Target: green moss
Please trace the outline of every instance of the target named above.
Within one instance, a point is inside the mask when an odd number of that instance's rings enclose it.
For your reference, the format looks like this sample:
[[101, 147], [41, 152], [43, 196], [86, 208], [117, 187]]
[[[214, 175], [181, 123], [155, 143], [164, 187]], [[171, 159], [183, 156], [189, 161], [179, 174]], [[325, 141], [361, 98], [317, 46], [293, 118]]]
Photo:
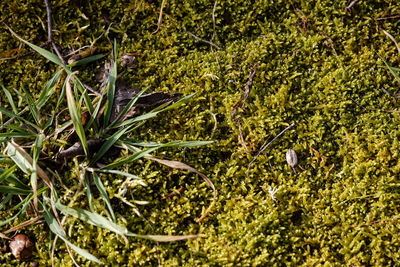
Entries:
[[[130, 238], [127, 245], [116, 235], [70, 218], [66, 223], [70, 239], [108, 264], [133, 265], [210, 265], [215, 266], [264, 265], [393, 265], [398, 262], [400, 249], [398, 220], [399, 188], [399, 114], [381, 111], [399, 109], [398, 100], [388, 96], [379, 88], [384, 88], [395, 95], [400, 89], [379, 58], [378, 53], [394, 66], [400, 66], [400, 57], [392, 41], [375, 27], [375, 18], [400, 12], [396, 1], [359, 1], [349, 14], [344, 15], [345, 1], [283, 1], [218, 1], [215, 10], [215, 28], [212, 17], [214, 1], [168, 1], [163, 13], [163, 22], [159, 32], [155, 34], [161, 1], [150, 3], [146, 1], [91, 1], [85, 4], [72, 1], [61, 1], [53, 7], [55, 40], [65, 48], [64, 54], [89, 44], [113, 22], [109, 33], [94, 44], [106, 53], [112, 47], [107, 38], [118, 40], [122, 52], [142, 52], [136, 68], [129, 71], [121, 78], [135, 86], [186, 94], [198, 92], [197, 97], [184, 107], [157, 118], [135, 133], [140, 139], [152, 141], [191, 140], [217, 140], [212, 146], [185, 150], [165, 150], [157, 155], [183, 161], [208, 175], [218, 189], [218, 198], [212, 213], [201, 224], [195, 221], [211, 202], [212, 192], [198, 176], [144, 161], [131, 166], [129, 171], [145, 178], [150, 186], [130, 188], [129, 193], [134, 199], [147, 200], [150, 204], [139, 208], [146, 220], [136, 216], [130, 207], [120, 204], [117, 213], [118, 222], [134, 232], [145, 234], [187, 234], [202, 233], [203, 237], [193, 240], [158, 245], [149, 241]], [[1, 1], [1, 19], [23, 37], [36, 44], [46, 42], [46, 17], [43, 1]], [[10, 88], [20, 89], [22, 85], [38, 93], [57, 68], [36, 55], [17, 60], [0, 61], [0, 81]], [[240, 116], [241, 128], [248, 151], [239, 140], [239, 128], [230, 113], [245, 87], [251, 67], [255, 62], [259, 62], [252, 90]], [[246, 178], [246, 171], [249, 163], [265, 141], [271, 139], [294, 121], [297, 127], [287, 132], [265, 151], [252, 166]], [[285, 161], [285, 153], [290, 148], [296, 149], [302, 169], [295, 176]], [[0, 36], [3, 58], [20, 45], [6, 30]], [[55, 265], [72, 265], [63, 243], [57, 242]], [[44, 265], [50, 264], [47, 239], [38, 243], [37, 260]], [[385, 20], [379, 24], [399, 41], [399, 20]], [[100, 67], [93, 65], [80, 73], [87, 83], [95, 87], [94, 72]], [[117, 191], [123, 181], [110, 176], [104, 182], [110, 195]], [[49, 230], [40, 224], [24, 230], [39, 239]], [[196, 42], [186, 31], [206, 40], [210, 40], [223, 49], [217, 50], [204, 43]], [[160, 199], [182, 185], [186, 188], [180, 196], [165, 200]], [[76, 175], [63, 174], [64, 183], [72, 188], [76, 185]], [[0, 256], [0, 262], [11, 265], [16, 264], [9, 252]], [[274, 203], [267, 190], [268, 186], [279, 188]], [[216, 114], [217, 126], [214, 132], [215, 121], [209, 111]], [[79, 264], [90, 265], [84, 260], [77, 257]], [[1, 211], [1, 217], [9, 217], [9, 212]], [[85, 196], [81, 196], [82, 206], [86, 205]], [[1, 101], [5, 104], [3, 92], [0, 92]], [[94, 205], [101, 205], [100, 199]]]

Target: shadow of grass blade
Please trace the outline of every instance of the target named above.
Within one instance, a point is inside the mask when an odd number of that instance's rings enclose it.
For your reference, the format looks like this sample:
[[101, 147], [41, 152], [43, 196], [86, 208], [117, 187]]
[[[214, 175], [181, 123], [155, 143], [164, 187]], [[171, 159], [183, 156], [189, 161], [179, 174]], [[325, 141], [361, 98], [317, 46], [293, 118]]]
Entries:
[[42, 205], [44, 209], [43, 216], [51, 231], [61, 239], [67, 244], [76, 252], [83, 257], [91, 261], [95, 262], [99, 264], [103, 264], [100, 260], [85, 250], [78, 247], [71, 243], [67, 238], [63, 232], [61, 226], [60, 226], [55, 218], [44, 205]]
[[84, 151], [85, 155], [88, 156], [89, 152], [86, 137], [82, 123], [80, 109], [76, 106], [75, 99], [74, 95], [71, 88], [70, 81], [71, 75], [69, 75], [65, 81], [66, 85], [66, 91], [67, 103], [72, 122], [73, 122], [74, 128], [82, 144]]
[[97, 172], [93, 172], [93, 178], [96, 185], [101, 195], [107, 206], [111, 216], [114, 223], [116, 222], [116, 218], [113, 210], [111, 204], [110, 200], [102, 182], [100, 178], [96, 173]]

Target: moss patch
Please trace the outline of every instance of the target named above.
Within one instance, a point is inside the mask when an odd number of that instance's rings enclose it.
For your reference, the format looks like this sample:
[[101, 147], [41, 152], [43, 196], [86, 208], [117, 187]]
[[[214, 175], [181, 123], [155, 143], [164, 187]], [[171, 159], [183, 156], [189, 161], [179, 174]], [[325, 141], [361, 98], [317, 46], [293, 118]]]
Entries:
[[[94, 44], [107, 54], [112, 47], [107, 38], [118, 40], [121, 52], [141, 52], [136, 68], [128, 71], [121, 79], [134, 86], [187, 94], [198, 92], [197, 97], [184, 107], [154, 119], [135, 133], [140, 139], [162, 142], [176, 140], [216, 140], [212, 146], [183, 150], [166, 150], [156, 154], [188, 163], [209, 176], [218, 189], [218, 199], [212, 213], [201, 224], [195, 221], [211, 202], [212, 192], [200, 178], [192, 174], [165, 168], [153, 162], [142, 161], [130, 168], [130, 172], [146, 178], [148, 188], [132, 189], [129, 193], [136, 199], [150, 201], [149, 205], [139, 207], [146, 220], [137, 217], [129, 206], [118, 204], [117, 221], [135, 233], [150, 234], [191, 234], [200, 233], [204, 236], [194, 240], [158, 245], [150, 241], [131, 239], [128, 246], [116, 235], [72, 219], [67, 220], [67, 230], [71, 241], [88, 250], [107, 264], [150, 265], [268, 265], [392, 265], [398, 262], [400, 250], [398, 217], [400, 157], [399, 152], [399, 113], [386, 112], [399, 109], [398, 100], [387, 95], [381, 87], [396, 95], [400, 89], [377, 55], [383, 56], [392, 66], [400, 66], [400, 57], [393, 42], [376, 27], [375, 18], [397, 14], [400, 10], [397, 1], [370, 0], [358, 2], [349, 14], [345, 14], [346, 1], [231, 1], [217, 1], [213, 17], [214, 1], [167, 1], [160, 31], [155, 33], [161, 1], [90, 1], [84, 4], [80, 1], [66, 0], [53, 4], [54, 38], [64, 49], [64, 55], [93, 41], [111, 25], [108, 35], [104, 35]], [[33, 1], [0, 1], [1, 19], [24, 38], [37, 45], [47, 41], [45, 8], [41, 0]], [[38, 93], [57, 68], [36, 54], [19, 60], [0, 60], [0, 80], [6, 87], [19, 89], [23, 86]], [[258, 66], [252, 89], [240, 116], [241, 128], [247, 150], [241, 142], [238, 123], [232, 120], [230, 113], [245, 87], [251, 68], [256, 62]], [[0, 33], [1, 58], [28, 51], [5, 30]], [[270, 140], [291, 123], [297, 123], [261, 155], [246, 175], [247, 166], [266, 140]], [[379, 25], [400, 41], [399, 19], [381, 21]], [[290, 147], [297, 152], [300, 167], [295, 175], [286, 163], [285, 154]], [[55, 265], [72, 265], [63, 243], [59, 242], [56, 250]], [[37, 260], [44, 265], [50, 264], [47, 239], [38, 243]], [[81, 73], [88, 85], [95, 86], [94, 73], [100, 66], [93, 65]], [[123, 181], [110, 176], [104, 184], [111, 195]], [[28, 228], [27, 232], [39, 239], [49, 230], [39, 225]], [[160, 199], [182, 185], [185, 189], [181, 195], [165, 200]], [[218, 45], [220, 50], [195, 40], [187, 31]], [[10, 253], [0, 254], [0, 262], [11, 265], [16, 264]], [[274, 202], [267, 189], [271, 188], [278, 188]], [[0, 213], [2, 219], [11, 215], [3, 209]], [[90, 265], [85, 260], [77, 257], [79, 264]], [[2, 105], [6, 105], [4, 93], [0, 92]], [[63, 179], [71, 179], [74, 175], [64, 174]]]

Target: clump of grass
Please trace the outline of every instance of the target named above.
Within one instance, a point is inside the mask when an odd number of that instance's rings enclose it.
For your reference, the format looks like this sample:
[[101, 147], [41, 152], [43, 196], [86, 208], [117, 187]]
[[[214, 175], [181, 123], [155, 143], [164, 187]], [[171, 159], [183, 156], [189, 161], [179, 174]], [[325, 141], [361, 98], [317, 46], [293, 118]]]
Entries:
[[[101, 174], [110, 174], [124, 176], [128, 180], [135, 180], [137, 185], [147, 185], [140, 177], [118, 169], [118, 167], [129, 164], [141, 158], [153, 159], [160, 163], [173, 168], [188, 170], [199, 174], [213, 189], [216, 197], [214, 185], [208, 178], [193, 168], [180, 162], [159, 159], [149, 154], [155, 150], [166, 147], [189, 147], [205, 145], [211, 143], [207, 141], [174, 141], [162, 144], [141, 142], [132, 137], [133, 131], [158, 114], [180, 106], [188, 102], [195, 94], [184, 97], [172, 104], [167, 104], [135, 117], [125, 117], [146, 89], [134, 96], [113, 121], [111, 118], [116, 89], [118, 50], [116, 41], [114, 41], [112, 68], [101, 94], [91, 96], [72, 67], [84, 65], [99, 59], [103, 55], [94, 55], [66, 65], [53, 53], [26, 41], [10, 30], [14, 36], [50, 61], [58, 65], [59, 69], [48, 82], [37, 98], [31, 94], [29, 90], [23, 88], [23, 94], [17, 90], [13, 91], [26, 102], [27, 107], [19, 111], [11, 93], [5, 86], [1, 85], [12, 110], [0, 106], [1, 114], [9, 119], [1, 126], [0, 141], [4, 149], [1, 157], [9, 166], [8, 170], [0, 169], [0, 193], [7, 195], [0, 204], [1, 208], [15, 200], [15, 196], [23, 196], [21, 201], [12, 209], [16, 211], [13, 216], [0, 222], [0, 226], [13, 222], [17, 218], [22, 218], [32, 207], [34, 220], [30, 219], [4, 232], [4, 236], [11, 232], [43, 219], [56, 237], [62, 240], [78, 254], [96, 263], [102, 263], [98, 258], [69, 241], [61, 215], [75, 217], [85, 222], [111, 231], [121, 236], [124, 241], [128, 242], [128, 237], [144, 238], [160, 242], [174, 241], [197, 237], [199, 235], [173, 236], [151, 235], [141, 235], [133, 233], [119, 224], [108, 194], [102, 181]], [[72, 160], [78, 163], [78, 168], [73, 170], [67, 162], [62, 163], [63, 172], [77, 171], [80, 179], [76, 194], [86, 189], [88, 207], [84, 208], [73, 207], [76, 199], [71, 199], [69, 203], [63, 203], [65, 191], [55, 186], [54, 180], [62, 180], [58, 172], [46, 166], [45, 160], [60, 163], [57, 151], [62, 150], [66, 142], [66, 128], [80, 140], [75, 144], [83, 150], [82, 156]], [[99, 163], [114, 145], [126, 149], [131, 154], [124, 158], [105, 165]], [[105, 204], [102, 211], [109, 216], [101, 216], [94, 207], [90, 181], [92, 179]], [[62, 90], [58, 97], [56, 106], [50, 114], [43, 114], [42, 109], [54, 95], [61, 83]], [[62, 125], [58, 127], [58, 115], [66, 100], [69, 117]], [[137, 211], [135, 202], [127, 200], [122, 193], [114, 195]], [[100, 148], [93, 153], [90, 144], [99, 139]], [[82, 115], [89, 112], [89, 121], [83, 121]], [[60, 161], [67, 161], [65, 156]]]

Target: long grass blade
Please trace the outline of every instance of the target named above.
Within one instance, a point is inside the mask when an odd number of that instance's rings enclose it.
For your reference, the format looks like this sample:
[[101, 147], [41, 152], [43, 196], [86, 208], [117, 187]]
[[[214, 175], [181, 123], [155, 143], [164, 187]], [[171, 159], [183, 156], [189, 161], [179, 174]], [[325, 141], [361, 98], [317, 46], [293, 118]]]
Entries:
[[67, 244], [76, 252], [83, 257], [91, 261], [95, 262], [99, 264], [103, 264], [101, 261], [87, 251], [76, 246], [69, 241], [68, 240], [61, 227], [53, 215], [44, 207], [44, 209], [43, 216], [51, 231], [55, 234]]
[[113, 65], [108, 82], [107, 102], [106, 103], [104, 119], [104, 127], [108, 126], [112, 110], [113, 102], [114, 104], [115, 89], [117, 74], [117, 63], [118, 49], [117, 44], [115, 38], [114, 41], [114, 53], [113, 51], [114, 59]]
[[31, 181], [31, 185], [33, 192], [34, 197], [33, 202], [34, 200], [34, 206], [36, 210], [37, 211], [38, 211], [38, 207], [37, 190], [37, 162], [39, 158], [40, 150], [41, 152], [44, 137], [41, 133], [40, 135], [38, 135], [35, 141], [33, 148], [33, 159], [32, 166]]
[[7, 195], [0, 203], [0, 210], [4, 207], [6, 203], [10, 201], [13, 195], [11, 194], [7, 194]]
[[116, 218], [113, 210], [112, 207], [110, 200], [102, 182], [100, 178], [96, 173], [97, 172], [93, 172], [93, 178], [97, 188], [102, 196], [102, 197], [106, 204], [110, 213], [112, 219], [114, 223], [116, 222]]
[[32, 116], [35, 121], [36, 125], [40, 125], [40, 120], [38, 111], [37, 106], [36, 106], [32, 96], [28, 90], [26, 90], [22, 85], [22, 89], [26, 95], [22, 97], [24, 98], [27, 103], [29, 107], [29, 110], [32, 115]]
[[63, 70], [58, 70], [55, 75], [46, 83], [45, 87], [41, 93], [41, 94], [37, 100], [36, 103], [37, 108], [40, 109], [45, 105], [55, 91], [56, 85], [57, 85], [60, 78], [60, 76]]
[[2, 88], [13, 111], [13, 112], [17, 114], [18, 112], [18, 111], [13, 100], [11, 93], [6, 89], [2, 83], [0, 85]]
[[400, 82], [400, 78], [398, 74], [396, 73], [396, 69], [395, 69], [392, 67], [381, 57], [382, 60], [386, 66], [398, 82]]
[[15, 33], [12, 29], [7, 26], [7, 27], [12, 34], [18, 39], [29, 46], [38, 53], [52, 62], [62, 67], [66, 70], [68, 74], [72, 72], [71, 71], [65, 64], [63, 64], [56, 54], [52, 53], [51, 52], [33, 44], [23, 39]]
[[6, 186], [0, 185], [0, 192], [5, 194], [20, 195], [27, 195], [31, 193], [33, 192], [31, 190], [27, 190], [25, 189], [12, 186]]
[[140, 97], [142, 95], [146, 92], [148, 88], [146, 88], [142, 90], [129, 101], [128, 103], [114, 120], [108, 127], [108, 128], [112, 128], [122, 117], [126, 115], [129, 110], [131, 110], [131, 109]]
[[84, 177], [85, 187], [86, 185], [86, 191], [88, 199], [89, 207], [92, 212], [95, 212], [93, 203], [93, 199], [90, 186], [89, 177], [87, 172], [85, 172]]
[[76, 106], [75, 97], [73, 93], [71, 88], [70, 81], [71, 75], [69, 75], [66, 80], [66, 94], [68, 107], [71, 118], [72, 121], [76, 132], [82, 144], [84, 151], [85, 155], [87, 156], [89, 155], [89, 151], [85, 134], [81, 119], [81, 115], [79, 107]]
[[32, 123], [29, 121], [16, 114], [15, 113], [1, 107], [0, 108], [0, 112], [1, 112], [7, 115], [8, 117], [13, 118], [14, 118], [21, 121], [30, 126], [38, 131], [41, 131], [41, 128], [33, 123]]
[[13, 165], [13, 166], [6, 170], [0, 168], [0, 174], [1, 172], [0, 179], [0, 183], [4, 183], [2, 182], [5, 181], [8, 183], [18, 187], [26, 189], [31, 189], [13, 174], [13, 172], [18, 168], [17, 165]]
[[160, 110], [155, 111], [144, 114], [131, 119], [126, 120], [120, 123], [115, 124], [113, 128], [118, 128], [123, 126], [130, 125], [133, 123], [149, 119], [150, 118], [157, 116], [160, 113], [177, 107], [187, 102], [197, 94], [195, 93], [181, 99], [178, 101]]
[[63, 205], [59, 202], [56, 202], [56, 208], [66, 215], [70, 215], [90, 224], [109, 230], [122, 236], [126, 242], [127, 244], [128, 242], [125, 235], [128, 233], [128, 230], [125, 228], [117, 224], [110, 221], [104, 217], [97, 213], [91, 212], [88, 211], [83, 209], [77, 208], [71, 208]]

